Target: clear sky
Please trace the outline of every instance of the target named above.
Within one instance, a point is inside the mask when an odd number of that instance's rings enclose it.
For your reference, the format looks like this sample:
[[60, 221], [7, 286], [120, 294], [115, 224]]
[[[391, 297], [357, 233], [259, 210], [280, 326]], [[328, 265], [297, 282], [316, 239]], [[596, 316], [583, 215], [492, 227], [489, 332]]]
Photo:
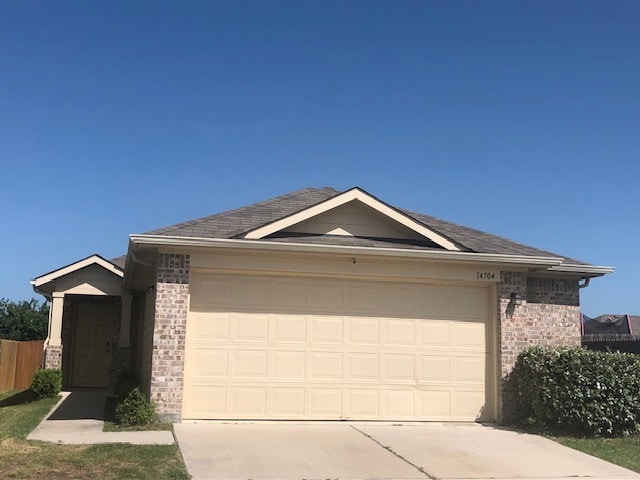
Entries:
[[0, 248], [2, 263], [0, 296], [16, 300], [33, 297], [29, 279], [94, 253], [110, 258], [126, 252], [128, 235], [259, 201], [306, 186], [362, 187], [390, 204], [416, 210], [599, 265], [616, 266], [616, 273], [593, 281], [580, 295], [587, 315], [640, 312], [640, 212], [640, 1], [341, 1], [37, 2], [4, 0], [0, 2]]

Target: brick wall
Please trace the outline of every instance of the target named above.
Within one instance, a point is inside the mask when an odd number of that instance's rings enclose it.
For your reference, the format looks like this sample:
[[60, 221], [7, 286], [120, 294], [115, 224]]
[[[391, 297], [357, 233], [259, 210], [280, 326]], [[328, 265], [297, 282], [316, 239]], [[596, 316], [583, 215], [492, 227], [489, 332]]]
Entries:
[[[517, 405], [514, 385], [510, 375], [518, 355], [526, 347], [532, 345], [580, 345], [579, 300], [579, 291], [577, 279], [527, 277], [523, 272], [501, 272], [501, 282], [498, 287], [499, 307], [499, 360], [501, 379], [498, 386], [501, 422], [508, 422], [517, 415]], [[522, 305], [514, 307], [509, 304], [512, 291], [522, 296]]]
[[62, 346], [47, 346], [45, 352], [45, 357], [44, 364], [45, 368], [61, 368], [62, 364]]
[[155, 310], [153, 332], [153, 351], [151, 365], [150, 398], [156, 403], [158, 412], [163, 419], [173, 421], [179, 421], [181, 417], [183, 388], [184, 360], [188, 293], [189, 287], [189, 255], [159, 253], [157, 262], [155, 298]]

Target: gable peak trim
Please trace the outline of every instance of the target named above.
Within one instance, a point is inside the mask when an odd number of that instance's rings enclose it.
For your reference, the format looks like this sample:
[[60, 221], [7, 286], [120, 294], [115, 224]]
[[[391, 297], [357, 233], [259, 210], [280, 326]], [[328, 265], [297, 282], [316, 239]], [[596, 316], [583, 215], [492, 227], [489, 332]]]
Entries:
[[93, 254], [85, 258], [40, 276], [30, 281], [31, 285], [35, 288], [39, 287], [63, 276], [70, 274], [88, 266], [95, 264], [100, 266], [106, 270], [120, 277], [124, 277], [124, 272], [121, 268], [97, 254]]
[[461, 251], [460, 247], [449, 239], [420, 223], [414, 219], [378, 199], [359, 187], [354, 187], [317, 204], [247, 232], [244, 236], [245, 239], [259, 240], [292, 226], [356, 200], [375, 210], [388, 218], [430, 240], [448, 251]]

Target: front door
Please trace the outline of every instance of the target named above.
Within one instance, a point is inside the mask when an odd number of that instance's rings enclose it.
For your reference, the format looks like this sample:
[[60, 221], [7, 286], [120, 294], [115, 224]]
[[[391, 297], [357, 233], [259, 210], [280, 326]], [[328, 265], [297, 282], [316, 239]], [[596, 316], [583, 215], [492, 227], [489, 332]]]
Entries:
[[78, 305], [74, 325], [74, 341], [71, 383], [73, 387], [102, 388], [107, 387], [107, 382], [114, 313], [114, 307], [110, 305]]

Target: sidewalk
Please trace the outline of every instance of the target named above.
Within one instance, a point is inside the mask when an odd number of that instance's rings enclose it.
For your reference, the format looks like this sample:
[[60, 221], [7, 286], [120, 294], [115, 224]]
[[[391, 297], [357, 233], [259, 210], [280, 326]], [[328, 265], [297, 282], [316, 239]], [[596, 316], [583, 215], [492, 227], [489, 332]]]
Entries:
[[62, 392], [60, 401], [56, 404], [48, 415], [34, 430], [26, 439], [31, 440], [37, 440], [62, 444], [130, 443], [128, 444], [147, 445], [158, 444], [167, 445], [174, 444], [174, 438], [171, 431], [102, 432], [104, 422], [103, 414], [106, 397], [105, 391], [87, 390], [88, 391]]

